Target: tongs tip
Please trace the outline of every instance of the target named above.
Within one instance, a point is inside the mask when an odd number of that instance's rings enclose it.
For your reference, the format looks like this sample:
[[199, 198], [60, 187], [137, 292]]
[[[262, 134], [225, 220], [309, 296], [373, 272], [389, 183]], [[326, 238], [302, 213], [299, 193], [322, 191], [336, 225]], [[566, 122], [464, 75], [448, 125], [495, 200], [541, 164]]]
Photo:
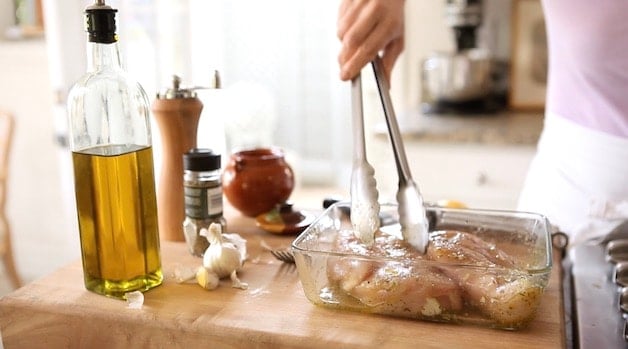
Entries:
[[381, 100], [391, 141], [399, 178], [399, 185], [397, 195], [399, 219], [404, 240], [420, 252], [425, 254], [428, 243], [429, 237], [428, 231], [429, 225], [423, 200], [418, 187], [412, 179], [405, 152], [401, 135], [390, 96], [388, 81], [385, 79], [383, 64], [380, 57], [378, 55], [372, 63]]

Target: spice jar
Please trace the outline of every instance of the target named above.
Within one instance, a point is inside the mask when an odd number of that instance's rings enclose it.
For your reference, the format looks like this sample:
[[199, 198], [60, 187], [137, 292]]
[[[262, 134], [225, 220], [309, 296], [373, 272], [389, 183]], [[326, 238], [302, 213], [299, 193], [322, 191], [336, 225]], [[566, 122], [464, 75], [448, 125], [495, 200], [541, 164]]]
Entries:
[[185, 210], [185, 218], [183, 222], [184, 237], [190, 252], [195, 256], [202, 257], [209, 244], [206, 238], [200, 235], [200, 230], [204, 228], [208, 229], [211, 223], [217, 223], [221, 225], [222, 231], [226, 231], [226, 221], [223, 216], [223, 205], [222, 200], [223, 192], [221, 182], [221, 156], [208, 149], [199, 149], [195, 148], [183, 154], [184, 177], [183, 182]]

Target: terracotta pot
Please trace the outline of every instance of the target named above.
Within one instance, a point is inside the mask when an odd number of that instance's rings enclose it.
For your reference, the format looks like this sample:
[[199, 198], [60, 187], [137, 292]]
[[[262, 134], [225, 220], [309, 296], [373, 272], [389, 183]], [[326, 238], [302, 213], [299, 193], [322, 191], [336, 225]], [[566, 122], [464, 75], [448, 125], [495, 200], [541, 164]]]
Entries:
[[222, 176], [223, 191], [230, 204], [246, 216], [253, 217], [271, 210], [277, 205], [286, 202], [294, 188], [294, 174], [291, 167], [286, 163], [283, 151], [278, 148], [254, 148], [256, 149], [243, 150], [232, 154]]

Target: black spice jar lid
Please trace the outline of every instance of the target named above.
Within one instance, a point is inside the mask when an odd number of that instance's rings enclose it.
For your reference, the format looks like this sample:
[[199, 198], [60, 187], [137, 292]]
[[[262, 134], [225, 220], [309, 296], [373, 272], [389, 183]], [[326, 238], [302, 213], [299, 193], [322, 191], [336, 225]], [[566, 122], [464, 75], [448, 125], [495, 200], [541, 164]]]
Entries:
[[214, 153], [211, 149], [201, 148], [194, 148], [189, 151], [183, 154], [183, 160], [184, 170], [195, 171], [211, 171], [220, 169], [221, 165], [221, 158], [220, 154]]

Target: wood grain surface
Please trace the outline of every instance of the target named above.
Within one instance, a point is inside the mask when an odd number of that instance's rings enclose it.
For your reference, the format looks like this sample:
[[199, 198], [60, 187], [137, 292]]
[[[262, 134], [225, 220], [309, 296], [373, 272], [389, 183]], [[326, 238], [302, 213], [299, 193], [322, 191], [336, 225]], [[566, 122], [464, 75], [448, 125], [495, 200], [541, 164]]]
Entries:
[[255, 227], [254, 220], [230, 212], [229, 232], [237, 232], [248, 240], [249, 258], [239, 277], [250, 285], [247, 290], [231, 289], [229, 280], [222, 280], [219, 289], [208, 291], [195, 284], [179, 284], [174, 280], [173, 271], [180, 266], [197, 266], [202, 262], [189, 254], [184, 243], [162, 242], [162, 259], [165, 276], [164, 284], [145, 293], [145, 301], [142, 309], [130, 309], [125, 302], [94, 294], [84, 289], [80, 261], [75, 262], [0, 299], [0, 329], [5, 348], [93, 348], [102, 347], [199, 348], [456, 348], [564, 348], [565, 342], [560, 263], [555, 260], [550, 282], [536, 318], [527, 329], [516, 331], [507, 331], [471, 326], [436, 323], [329, 309], [312, 305], [305, 297], [295, 267], [277, 261], [259, 245], [262, 241], [274, 247], [287, 247], [294, 237], [268, 234]]

